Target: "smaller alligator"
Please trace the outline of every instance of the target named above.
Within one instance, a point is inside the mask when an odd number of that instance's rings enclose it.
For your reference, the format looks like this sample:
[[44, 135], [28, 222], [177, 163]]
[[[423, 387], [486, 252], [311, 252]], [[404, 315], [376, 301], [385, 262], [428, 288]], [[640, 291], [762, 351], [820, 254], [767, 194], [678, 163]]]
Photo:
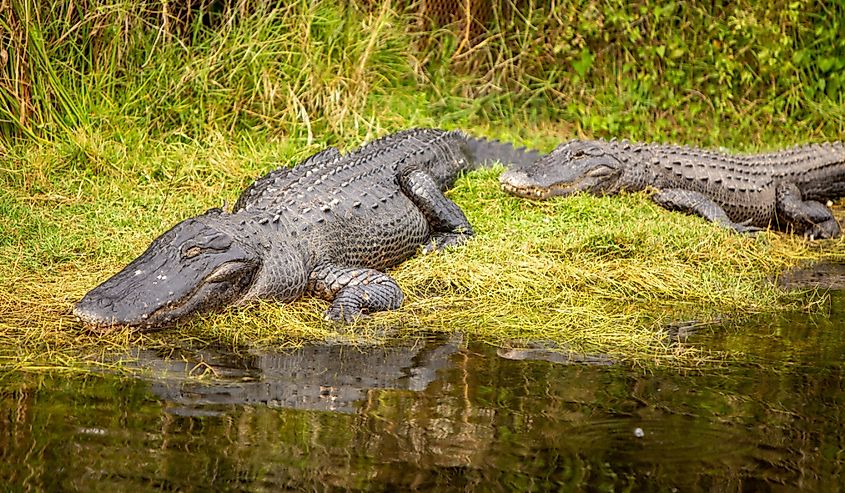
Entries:
[[74, 308], [74, 314], [92, 329], [121, 325], [150, 329], [172, 325], [195, 314], [256, 299], [290, 301], [308, 294], [332, 301], [325, 318], [336, 321], [351, 321], [365, 313], [399, 308], [404, 297], [400, 288], [383, 270], [412, 257], [422, 244], [428, 251], [462, 243], [474, 233], [462, 210], [443, 193], [462, 172], [494, 162], [528, 164], [539, 156], [533, 151], [513, 148], [510, 144], [471, 137], [461, 132], [430, 129], [411, 129], [383, 137], [345, 155], [330, 147], [292, 168], [281, 168], [263, 176], [242, 193], [231, 213], [218, 208], [182, 221], [153, 241], [149, 248], [125, 268], [90, 291]]
[[839, 224], [824, 203], [845, 195], [845, 146], [840, 142], [799, 146], [769, 153], [740, 155], [673, 145], [633, 143], [626, 141], [593, 141], [573, 140], [563, 144], [528, 166], [507, 170], [500, 178], [503, 189], [512, 194], [538, 200], [584, 192], [599, 195], [614, 195], [623, 191], [634, 192], [650, 188], [657, 189], [652, 199], [663, 207], [697, 215], [740, 232], [755, 232], [767, 227], [802, 234], [809, 239], [826, 239], [840, 235]]

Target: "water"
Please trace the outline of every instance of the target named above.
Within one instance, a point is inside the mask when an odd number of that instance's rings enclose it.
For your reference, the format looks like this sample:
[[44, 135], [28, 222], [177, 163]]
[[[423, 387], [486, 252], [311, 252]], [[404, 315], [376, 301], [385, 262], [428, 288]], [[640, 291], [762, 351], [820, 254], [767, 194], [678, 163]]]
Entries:
[[805, 314], [761, 317], [739, 328], [714, 327], [692, 334], [690, 343], [744, 352], [743, 362], [699, 371], [637, 369], [598, 357], [569, 360], [550, 357], [548, 351], [508, 352], [453, 336], [432, 336], [389, 348], [309, 347], [288, 353], [238, 356], [210, 351], [182, 351], [167, 355], [140, 351], [133, 358], [159, 376], [133, 379], [111, 375], [7, 375], [0, 384], [3, 416], [0, 424], [0, 477], [8, 490], [85, 491], [332, 491], [336, 490], [399, 491], [412, 489], [435, 491], [841, 491], [845, 457], [845, 391], [843, 384], [845, 294], [835, 291], [830, 316], [809, 317]]

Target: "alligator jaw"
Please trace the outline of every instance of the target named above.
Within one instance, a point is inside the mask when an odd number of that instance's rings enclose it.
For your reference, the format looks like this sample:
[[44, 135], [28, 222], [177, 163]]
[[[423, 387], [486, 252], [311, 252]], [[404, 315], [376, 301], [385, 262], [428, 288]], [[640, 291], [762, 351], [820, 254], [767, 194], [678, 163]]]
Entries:
[[502, 183], [501, 185], [502, 189], [509, 193], [519, 197], [535, 200], [546, 200], [552, 196], [551, 190], [532, 187], [517, 187], [507, 183]]
[[117, 331], [124, 328], [128, 328], [137, 331], [146, 331], [163, 329], [168, 326], [157, 326], [150, 324], [132, 324], [120, 321], [116, 317], [104, 318], [102, 314], [95, 311], [79, 302], [73, 307], [73, 314], [78, 321], [89, 331], [101, 335]]
[[73, 312], [74, 317], [86, 327], [89, 331], [101, 334], [105, 334], [119, 329], [122, 327], [128, 327], [128, 325], [120, 324], [116, 319], [104, 320], [101, 315], [88, 306], [83, 306], [81, 302], [74, 305]]
[[572, 186], [561, 186], [553, 185], [548, 187], [542, 186], [522, 171], [514, 169], [506, 171], [500, 176], [500, 183], [502, 190], [519, 197], [535, 200], [546, 200], [558, 196], [568, 196], [578, 192], [576, 188]]

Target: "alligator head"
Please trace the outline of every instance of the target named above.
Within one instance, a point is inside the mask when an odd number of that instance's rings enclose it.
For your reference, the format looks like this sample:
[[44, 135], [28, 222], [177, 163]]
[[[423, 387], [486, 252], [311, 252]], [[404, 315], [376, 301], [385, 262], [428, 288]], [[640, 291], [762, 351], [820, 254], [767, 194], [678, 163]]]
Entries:
[[603, 149], [604, 142], [574, 140], [560, 145], [550, 153], [527, 166], [512, 169], [503, 173], [500, 178], [502, 188], [512, 194], [530, 199], [543, 200], [557, 196], [566, 196], [581, 192], [588, 192], [599, 195], [613, 193], [618, 190], [618, 182], [624, 171], [622, 162]]
[[259, 257], [253, 250], [214, 226], [223, 211], [213, 210], [201, 216], [184, 220], [156, 239], [145, 252], [118, 273], [90, 291], [75, 306], [73, 312], [86, 325], [100, 329], [121, 325], [147, 329], [165, 327], [196, 313], [229, 304], [240, 299], [248, 290], [261, 264]]

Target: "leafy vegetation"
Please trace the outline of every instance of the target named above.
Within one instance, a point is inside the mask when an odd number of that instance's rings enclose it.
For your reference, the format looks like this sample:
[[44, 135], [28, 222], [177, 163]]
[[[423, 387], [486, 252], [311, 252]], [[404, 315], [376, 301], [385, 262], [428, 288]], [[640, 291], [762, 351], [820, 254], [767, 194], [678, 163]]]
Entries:
[[[13, 0], [0, 5], [0, 216], [0, 352], [7, 367], [77, 367], [79, 360], [96, 361], [107, 349], [127, 344], [164, 345], [187, 339], [236, 346], [296, 344], [305, 339], [332, 338], [345, 331], [320, 320], [325, 303], [309, 299], [282, 308], [272, 304], [206, 317], [175, 332], [145, 336], [122, 333], [101, 337], [82, 332], [70, 317], [70, 304], [141, 251], [152, 238], [177, 221], [234, 198], [252, 179], [277, 166], [293, 164], [328, 144], [350, 149], [364, 141], [411, 125], [455, 128], [545, 149], [575, 135], [675, 141], [748, 150], [838, 138], [845, 126], [841, 91], [845, 53], [839, 5], [809, 2], [562, 2], [520, 2], [491, 8], [483, 31], [432, 27], [388, 1], [370, 3], [231, 1], [183, 2], [96, 0], [44, 2]], [[543, 204], [521, 202], [498, 191], [495, 170], [464, 177], [452, 195], [477, 227], [478, 237], [465, 248], [413, 259], [392, 272], [409, 296], [400, 312], [378, 315], [351, 329], [356, 334], [426, 330], [459, 330], [497, 344], [516, 339], [553, 339], [578, 352], [605, 353], [642, 362], [691, 363], [715, 356], [668, 340], [664, 327], [672, 321], [738, 316], [748, 312], [817, 306], [819, 299], [781, 292], [768, 281], [790, 265], [842, 252], [839, 240], [815, 246], [783, 235], [737, 236], [693, 218], [657, 210], [643, 194], [611, 199], [580, 197]]]
[[495, 2], [482, 17], [488, 29], [470, 41], [447, 29], [409, 31], [410, 27], [423, 25], [390, 1], [366, 3], [243, 1], [182, 2], [97, 0], [46, 2], [15, 0], [3, 4], [0, 27], [4, 43], [0, 108], [2, 136], [37, 135], [55, 140], [81, 126], [115, 132], [129, 125], [157, 137], [201, 138], [212, 129], [225, 133], [239, 132], [324, 141], [343, 139], [385, 126], [413, 124], [415, 115], [445, 123], [524, 128], [526, 123], [556, 122], [554, 133], [666, 139], [745, 148], [840, 135], [845, 121], [841, 89], [845, 80], [845, 46], [841, 3], [779, 0], [770, 3], [748, 2], [571, 1], [567, 2]]

